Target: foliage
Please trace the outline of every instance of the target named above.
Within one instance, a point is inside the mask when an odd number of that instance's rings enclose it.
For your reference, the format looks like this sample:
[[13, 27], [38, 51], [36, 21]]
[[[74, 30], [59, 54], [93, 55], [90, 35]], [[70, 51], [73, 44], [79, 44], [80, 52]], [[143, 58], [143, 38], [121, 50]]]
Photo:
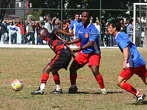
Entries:
[[[11, 0], [1, 0], [0, 3], [1, 1], [0, 5], [0, 8], [7, 8]], [[6, 9], [0, 9], [0, 19], [3, 19], [5, 15], [6, 11]]]
[[32, 15], [34, 20], [38, 20], [42, 13], [42, 10], [30, 10], [28, 15]]

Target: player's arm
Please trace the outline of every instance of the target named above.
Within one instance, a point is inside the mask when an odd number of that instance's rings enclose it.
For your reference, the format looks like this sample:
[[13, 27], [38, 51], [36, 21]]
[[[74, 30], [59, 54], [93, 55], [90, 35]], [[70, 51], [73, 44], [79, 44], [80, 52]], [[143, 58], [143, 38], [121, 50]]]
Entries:
[[84, 50], [95, 45], [93, 44], [96, 42], [90, 41], [85, 45], [83, 46], [73, 50], [73, 52], [78, 52], [82, 50]]
[[56, 30], [57, 33], [59, 33], [63, 34], [67, 36], [73, 36], [75, 34], [67, 32], [66, 32], [60, 29]]
[[126, 46], [123, 50], [123, 63], [122, 68], [125, 69], [127, 68], [127, 61], [129, 54], [129, 48], [127, 47]]
[[73, 44], [79, 42], [80, 42], [80, 38], [77, 38], [73, 40], [65, 43], [69, 44], [67, 45]]

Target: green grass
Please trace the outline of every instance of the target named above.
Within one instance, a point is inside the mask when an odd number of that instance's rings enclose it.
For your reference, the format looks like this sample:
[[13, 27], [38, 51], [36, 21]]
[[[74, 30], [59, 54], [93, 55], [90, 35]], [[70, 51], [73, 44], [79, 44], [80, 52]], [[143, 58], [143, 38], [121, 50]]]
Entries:
[[[61, 84], [64, 94], [59, 95], [57, 94], [46, 94], [51, 91], [55, 88], [55, 84], [54, 84], [52, 75], [50, 73], [49, 79], [47, 83], [45, 91], [46, 95], [36, 96], [32, 96], [30, 93], [35, 90], [39, 87], [42, 71], [45, 66], [54, 55], [54, 53], [49, 49], [26, 49], [0, 48], [0, 110], [145, 110], [147, 101], [144, 102], [145, 104], [137, 106], [134, 105], [135, 100], [131, 94], [119, 88], [116, 84], [117, 78], [121, 70], [122, 62], [122, 55], [118, 48], [114, 49], [107, 48], [101, 49], [102, 53], [100, 68], [100, 71], [104, 78], [106, 88], [109, 94], [105, 95], [100, 94], [100, 88], [90, 70], [86, 65], [81, 69], [78, 72], [77, 84], [79, 89], [79, 94], [67, 94], [68, 89], [70, 86], [69, 76], [69, 72], [63, 69], [59, 71], [60, 74]], [[143, 93], [147, 94], [147, 90], [146, 87], [140, 79], [135, 74], [128, 82], [132, 84], [135, 88], [140, 89]], [[15, 92], [10, 89], [10, 83], [15, 79], [19, 79], [23, 81], [24, 86], [23, 90], [19, 92]], [[147, 49], [138, 48], [147, 62]]]

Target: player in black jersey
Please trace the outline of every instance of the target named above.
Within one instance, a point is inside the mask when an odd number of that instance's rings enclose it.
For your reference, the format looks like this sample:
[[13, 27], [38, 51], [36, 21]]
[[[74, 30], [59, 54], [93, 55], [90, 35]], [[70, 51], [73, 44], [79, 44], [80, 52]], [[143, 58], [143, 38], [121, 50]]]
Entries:
[[51, 33], [48, 32], [46, 28], [42, 28], [38, 33], [39, 36], [41, 40], [43, 40], [47, 41], [47, 42], [49, 46], [55, 53], [55, 55], [51, 60], [46, 66], [43, 71], [42, 77], [41, 79], [41, 83], [39, 87], [36, 91], [35, 91], [30, 94], [35, 95], [40, 94], [40, 95], [44, 94], [44, 91], [46, 83], [48, 79], [50, 71], [53, 75], [54, 81], [56, 85], [56, 89], [51, 92], [52, 93], [63, 93], [62, 89], [61, 89], [59, 76], [58, 71], [59, 70], [62, 68], [68, 69], [67, 68], [67, 67], [70, 61], [72, 56], [71, 53], [68, 48], [60, 38], [56, 35], [54, 31]]

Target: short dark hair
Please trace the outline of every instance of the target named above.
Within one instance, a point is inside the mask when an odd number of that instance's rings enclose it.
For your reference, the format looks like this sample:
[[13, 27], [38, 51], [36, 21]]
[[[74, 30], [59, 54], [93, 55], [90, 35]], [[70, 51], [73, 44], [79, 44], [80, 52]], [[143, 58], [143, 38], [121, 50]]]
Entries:
[[87, 13], [89, 19], [91, 16], [91, 15], [89, 11], [84, 11], [81, 13]]
[[112, 24], [112, 26], [114, 29], [115, 27], [118, 32], [119, 30], [120, 32], [121, 28], [120, 20], [113, 20], [109, 22], [109, 25]]

